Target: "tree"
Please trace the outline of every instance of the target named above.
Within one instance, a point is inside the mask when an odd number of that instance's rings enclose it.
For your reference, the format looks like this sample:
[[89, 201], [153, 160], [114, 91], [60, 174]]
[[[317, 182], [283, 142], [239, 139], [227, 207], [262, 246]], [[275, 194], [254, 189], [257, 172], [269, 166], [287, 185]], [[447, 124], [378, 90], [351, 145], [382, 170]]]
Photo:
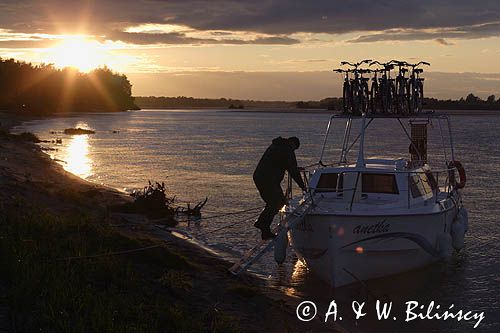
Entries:
[[487, 102], [488, 104], [492, 104], [495, 103], [496, 98], [495, 95], [490, 95], [489, 97], [488, 95]]
[[469, 104], [476, 104], [481, 102], [482, 100], [478, 97], [471, 93], [466, 97], [465, 102]]
[[48, 113], [71, 111], [117, 111], [137, 108], [131, 95], [131, 85], [126, 76], [115, 73], [106, 67], [97, 69], [87, 74], [69, 68], [59, 69], [50, 64], [35, 65], [11, 59], [5, 60], [0, 58], [0, 107], [12, 110], [25, 112]]

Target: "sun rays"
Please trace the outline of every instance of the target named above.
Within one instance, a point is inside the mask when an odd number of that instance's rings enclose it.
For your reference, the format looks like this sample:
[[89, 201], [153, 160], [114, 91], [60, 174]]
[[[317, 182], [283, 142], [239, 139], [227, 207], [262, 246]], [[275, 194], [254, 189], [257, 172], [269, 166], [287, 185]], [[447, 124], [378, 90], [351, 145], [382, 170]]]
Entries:
[[57, 67], [61, 68], [68, 67], [72, 67], [84, 72], [88, 72], [96, 68], [109, 65], [111, 56], [107, 46], [94, 40], [89, 40], [84, 37], [74, 36], [68, 36], [55, 46], [46, 50], [45, 62], [52, 63]]

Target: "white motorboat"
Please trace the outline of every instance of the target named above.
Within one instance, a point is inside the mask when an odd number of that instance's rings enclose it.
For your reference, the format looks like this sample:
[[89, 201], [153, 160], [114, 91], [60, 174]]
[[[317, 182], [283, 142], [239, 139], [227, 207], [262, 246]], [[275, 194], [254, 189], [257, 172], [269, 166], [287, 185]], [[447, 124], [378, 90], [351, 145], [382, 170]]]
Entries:
[[[292, 198], [282, 211], [285, 221], [289, 221], [292, 214], [296, 214], [298, 206], [311, 205], [294, 226], [288, 226], [288, 238], [299, 259], [305, 263], [312, 273], [336, 287], [411, 270], [451, 256], [454, 248], [459, 251], [464, 245], [464, 235], [468, 228], [467, 211], [462, 207], [460, 190], [465, 184], [465, 172], [460, 163], [455, 160], [450, 124], [447, 115], [423, 114], [416, 117], [371, 115], [360, 117], [338, 115], [330, 117], [319, 161], [307, 174], [310, 191], [305, 195]], [[408, 139], [411, 157], [396, 159], [365, 158], [365, 133], [371, 123], [376, 123], [380, 119], [398, 121], [402, 128], [402, 136]], [[441, 135], [445, 158], [441, 170], [432, 170], [427, 161], [427, 129], [429, 121], [438, 122], [440, 130], [447, 129], [447, 135]], [[339, 162], [327, 166], [323, 161], [325, 149], [333, 122], [346, 121]], [[347, 155], [356, 143], [358, 147], [356, 163], [348, 163]], [[357, 138], [351, 140], [354, 121], [362, 122]], [[275, 256], [284, 246], [278, 244], [275, 248]], [[406, 128], [402, 121], [408, 121], [411, 133]]]

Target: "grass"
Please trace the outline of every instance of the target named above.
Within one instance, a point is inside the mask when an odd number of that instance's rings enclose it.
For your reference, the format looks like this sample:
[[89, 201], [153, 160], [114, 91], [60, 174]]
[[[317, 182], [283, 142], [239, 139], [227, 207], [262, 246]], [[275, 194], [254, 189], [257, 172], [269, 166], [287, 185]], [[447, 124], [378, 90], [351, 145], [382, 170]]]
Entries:
[[23, 132], [19, 134], [11, 134], [9, 130], [4, 128], [0, 128], [0, 137], [4, 137], [19, 141], [38, 143], [42, 141], [34, 134], [30, 132]]
[[11, 135], [15, 138], [16, 138], [21, 141], [37, 143], [41, 142], [41, 140], [34, 134], [30, 132], [22, 132], [22, 133], [15, 135]]
[[239, 331], [237, 320], [215, 309], [195, 312], [188, 301], [198, 268], [184, 257], [164, 247], [150, 249], [132, 254], [104, 256], [91, 259], [60, 259], [68, 257], [108, 253], [153, 245], [152, 241], [127, 238], [107, 226], [90, 223], [84, 216], [68, 219], [52, 215], [41, 209], [10, 209], [0, 206], [0, 274], [9, 280], [11, 309], [16, 330], [20, 332], [46, 331], [53, 332], [188, 332], [211, 331], [224, 332]]

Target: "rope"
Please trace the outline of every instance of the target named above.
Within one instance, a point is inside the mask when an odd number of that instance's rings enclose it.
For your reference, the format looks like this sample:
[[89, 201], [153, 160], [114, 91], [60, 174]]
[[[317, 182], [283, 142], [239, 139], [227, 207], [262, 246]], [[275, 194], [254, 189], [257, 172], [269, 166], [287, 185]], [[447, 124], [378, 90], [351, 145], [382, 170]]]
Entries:
[[[172, 202], [171, 205], [175, 207], [182, 208], [187, 208], [187, 206], [184, 206], [174, 202]], [[233, 214], [241, 212], [244, 212], [252, 210], [256, 210], [258, 208], [254, 208], [246, 210], [233, 212], [232, 212], [228, 214]], [[213, 210], [208, 210], [204, 208], [202, 208], [202, 209], [203, 212], [214, 213], [214, 214], [218, 212]], [[182, 200], [180, 200], [176, 198], [175, 200], [183, 203], [188, 204], [193, 203], [188, 201]], [[226, 216], [224, 215], [217, 215], [213, 217]], [[206, 218], [213, 218], [210, 216]], [[263, 207], [259, 207], [260, 210]]]
[[260, 206], [258, 207], [256, 207], [248, 209], [232, 212], [216, 215], [209, 216], [205, 217], [202, 217], [203, 220], [217, 218], [219, 217], [223, 217], [233, 215], [237, 215], [249, 212], [253, 212], [257, 210], [260, 210], [264, 207]]
[[254, 219], [260, 215], [258, 214], [257, 214], [239, 221], [234, 222], [223, 226], [219, 228], [197, 235], [196, 236], [197, 238], [203, 236], [210, 234], [226, 229], [230, 228], [241, 223], [250, 221]]
[[121, 251], [112, 252], [93, 255], [80, 256], [76, 256], [60, 258], [56, 258], [55, 260], [58, 261], [66, 260], [81, 259], [89, 259], [103, 257], [110, 256], [121, 255], [139, 252], [142, 251], [154, 248], [162, 247], [165, 245], [163, 244], [156, 244], [158, 245], [153, 245], [144, 247]]
[[[122, 255], [139, 252], [154, 248], [163, 247], [165, 244], [157, 244], [154, 245], [138, 248], [128, 250], [104, 253], [93, 255], [79, 256], [75, 256], [59, 258], [55, 259], [57, 261], [69, 260], [78, 259], [90, 259], [109, 256]], [[197, 235], [197, 237], [203, 236], [217, 232], [222, 230], [227, 229], [244, 222], [247, 222], [257, 217], [259, 214], [234, 222], [216, 229]], [[233, 215], [237, 215], [252, 212], [263, 208], [260, 206], [243, 210], [205, 217], [202, 219], [211, 219], [215, 218], [228, 216]]]

